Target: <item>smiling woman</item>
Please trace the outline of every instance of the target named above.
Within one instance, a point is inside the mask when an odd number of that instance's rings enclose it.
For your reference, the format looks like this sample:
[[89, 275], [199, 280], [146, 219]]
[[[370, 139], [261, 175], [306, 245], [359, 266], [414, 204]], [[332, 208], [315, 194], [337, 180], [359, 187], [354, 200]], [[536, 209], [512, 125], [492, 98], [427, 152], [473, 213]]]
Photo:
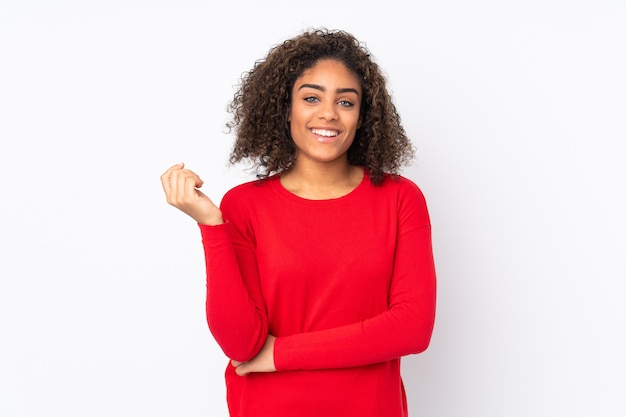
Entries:
[[204, 181], [182, 164], [173, 165], [160, 177], [167, 201], [193, 218], [199, 225], [205, 252], [207, 279], [206, 315], [211, 332], [229, 360], [226, 371], [228, 407], [232, 417], [336, 417], [405, 417], [409, 414], [400, 369], [401, 357], [427, 349], [435, 322], [436, 280], [432, 250], [430, 221], [425, 199], [417, 185], [398, 173], [399, 167], [410, 161], [414, 153], [386, 87], [385, 80], [366, 48], [351, 35], [342, 31], [312, 30], [278, 45], [245, 76], [229, 108], [233, 117], [228, 126], [237, 132], [230, 162], [249, 159], [257, 165], [259, 179], [237, 186], [226, 193], [219, 207], [199, 190]]
[[[296, 147], [295, 157], [296, 161], [292, 169], [281, 177], [281, 182], [284, 187], [301, 197], [317, 199], [334, 198], [347, 193], [357, 185], [362, 176], [362, 169], [348, 163], [347, 153], [354, 140], [360, 121], [361, 89], [359, 79], [342, 62], [334, 59], [323, 59], [302, 74], [293, 87], [291, 111], [289, 117], [291, 137]], [[337, 179], [347, 182], [341, 186], [336, 180], [333, 188], [326, 191], [331, 194], [318, 193], [318, 189], [303, 190], [301, 186], [303, 178], [299, 178], [303, 170], [328, 172], [333, 172], [333, 165], [339, 168]]]

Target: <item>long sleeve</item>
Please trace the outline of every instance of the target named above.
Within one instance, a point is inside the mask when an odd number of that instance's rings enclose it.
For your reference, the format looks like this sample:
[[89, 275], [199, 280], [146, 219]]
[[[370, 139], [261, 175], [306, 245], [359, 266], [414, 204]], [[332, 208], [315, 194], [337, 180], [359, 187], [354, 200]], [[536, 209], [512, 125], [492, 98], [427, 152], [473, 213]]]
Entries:
[[250, 243], [235, 227], [232, 223], [228, 222], [218, 226], [200, 225], [205, 254], [207, 277], [206, 314], [209, 327], [216, 341], [228, 357], [240, 361], [247, 361], [256, 355], [266, 340], [268, 332], [267, 314], [259, 286], [254, 251]]
[[425, 202], [419, 190], [410, 186], [400, 197], [398, 206], [397, 237], [389, 297], [388, 309], [370, 318], [347, 325], [311, 332], [300, 333], [278, 338], [275, 345], [275, 363], [278, 370], [295, 370], [341, 368], [373, 364], [397, 358], [408, 354], [421, 353], [429, 344], [434, 325], [436, 298], [436, 281], [431, 239], [431, 227]]

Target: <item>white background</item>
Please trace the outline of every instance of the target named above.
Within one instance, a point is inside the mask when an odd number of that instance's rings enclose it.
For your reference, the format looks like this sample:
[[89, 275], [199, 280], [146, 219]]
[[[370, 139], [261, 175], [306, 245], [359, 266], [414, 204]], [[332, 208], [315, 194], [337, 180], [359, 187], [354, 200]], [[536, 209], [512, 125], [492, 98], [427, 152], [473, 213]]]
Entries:
[[240, 76], [274, 45], [312, 25], [346, 29], [365, 42], [389, 78], [389, 85], [407, 130], [418, 149], [418, 160], [403, 173], [421, 185], [430, 207], [439, 280], [438, 316], [431, 346], [425, 353], [404, 359], [403, 366], [411, 416], [448, 417], [626, 416], [624, 217], [626, 82], [626, 4], [622, 1], [352, 1], [137, 1], [52, 1], [0, 1], [0, 417], [61, 416], [227, 416], [222, 375], [226, 360], [209, 334], [204, 317], [204, 267], [199, 232], [193, 221], [165, 203], [158, 178], [168, 166], [183, 160], [206, 180], [205, 189], [217, 202], [228, 188], [251, 177], [243, 167], [226, 165], [232, 138], [224, 133], [225, 110]]

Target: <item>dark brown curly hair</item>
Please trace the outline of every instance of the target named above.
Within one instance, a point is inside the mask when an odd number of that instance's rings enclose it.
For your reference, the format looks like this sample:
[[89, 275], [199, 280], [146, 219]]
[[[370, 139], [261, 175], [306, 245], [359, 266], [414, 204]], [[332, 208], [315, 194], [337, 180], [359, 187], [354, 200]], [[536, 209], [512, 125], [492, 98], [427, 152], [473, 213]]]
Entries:
[[414, 155], [414, 149], [406, 134], [395, 106], [386, 85], [386, 80], [367, 48], [352, 35], [341, 30], [311, 29], [272, 48], [265, 59], [257, 61], [251, 70], [242, 75], [239, 87], [227, 109], [233, 116], [226, 125], [229, 131], [235, 131], [236, 137], [229, 161], [233, 164], [247, 159], [255, 164], [258, 178], [265, 178], [274, 173], [286, 172], [295, 165], [296, 148], [290, 133], [289, 117], [293, 86], [304, 71], [311, 68], [321, 59], [328, 58], [340, 61], [358, 77], [363, 91], [363, 98], [360, 110], [361, 125], [348, 152], [349, 164], [362, 166], [369, 171], [370, 177], [375, 184], [380, 183], [385, 173], [398, 174], [400, 167], [409, 163]]

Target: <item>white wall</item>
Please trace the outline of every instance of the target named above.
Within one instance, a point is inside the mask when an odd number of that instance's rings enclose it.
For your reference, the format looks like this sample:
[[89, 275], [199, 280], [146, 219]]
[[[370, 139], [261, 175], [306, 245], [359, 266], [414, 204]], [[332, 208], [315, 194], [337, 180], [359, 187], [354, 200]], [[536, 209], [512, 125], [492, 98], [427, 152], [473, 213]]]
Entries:
[[210, 336], [204, 320], [204, 267], [198, 230], [193, 222], [164, 202], [158, 177], [174, 162], [184, 161], [206, 180], [206, 191], [218, 201], [228, 188], [248, 178], [241, 167], [229, 168], [226, 163], [231, 138], [222, 133], [228, 103], [239, 75], [278, 42], [310, 26], [344, 27], [366, 42], [389, 77], [396, 104], [419, 151], [417, 162], [404, 173], [421, 185], [430, 204], [439, 277], [439, 307], [435, 333], [428, 352], [405, 359], [404, 370], [412, 416], [449, 417], [626, 416], [624, 268], [625, 243], [624, 156], [626, 101], [626, 4], [622, 1], [400, 1], [232, 2], [188, 1], [1, 1], [0, 10], [0, 415], [4, 417], [59, 416], [226, 416], [222, 373], [226, 360]]

